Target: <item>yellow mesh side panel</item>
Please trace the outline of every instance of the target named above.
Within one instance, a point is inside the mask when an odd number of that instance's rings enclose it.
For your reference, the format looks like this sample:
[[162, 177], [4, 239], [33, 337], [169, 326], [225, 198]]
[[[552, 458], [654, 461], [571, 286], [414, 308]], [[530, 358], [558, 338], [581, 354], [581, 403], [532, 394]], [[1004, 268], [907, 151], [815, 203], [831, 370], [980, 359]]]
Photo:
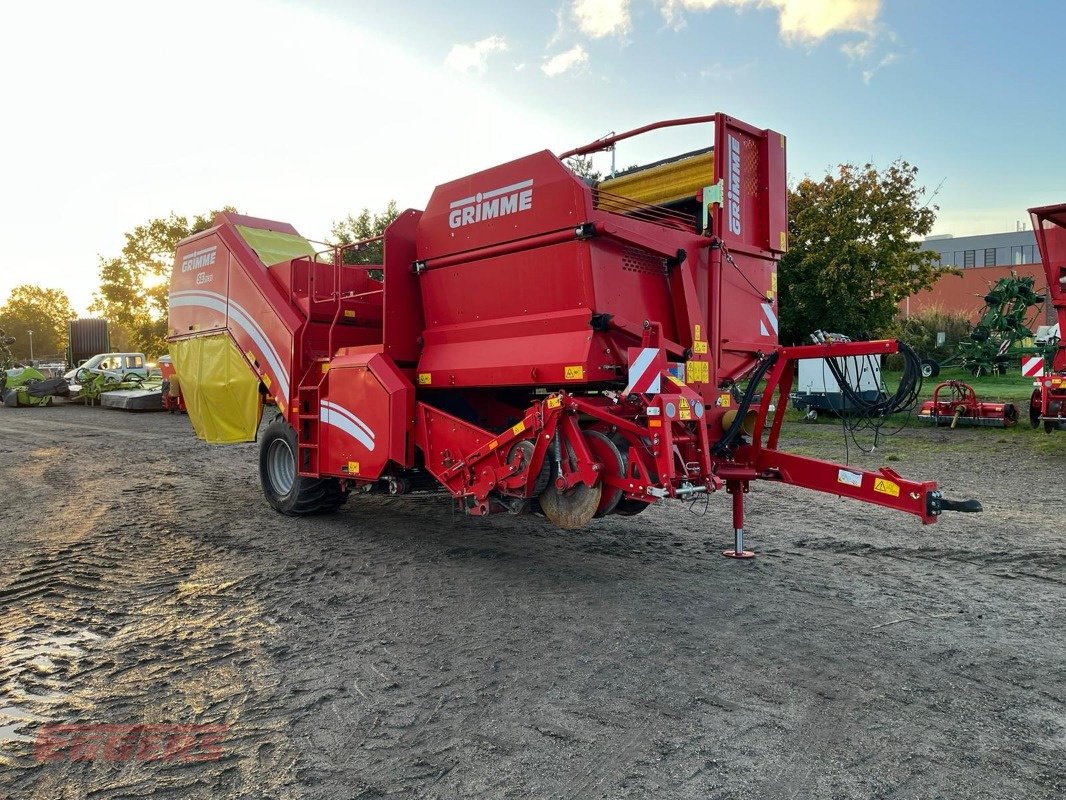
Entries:
[[295, 258], [314, 255], [314, 249], [308, 241], [300, 236], [244, 226], [236, 225], [236, 229], [249, 246], [254, 250], [264, 265], [268, 266]]
[[169, 348], [175, 370], [179, 378], [189, 418], [198, 437], [212, 444], [219, 444], [254, 441], [262, 411], [262, 399], [258, 391], [259, 380], [227, 333], [170, 341]]
[[696, 156], [634, 172], [630, 174], [602, 181], [598, 185], [599, 190], [649, 204], [662, 204], [695, 197], [697, 191], [711, 184], [713, 177], [713, 151]]

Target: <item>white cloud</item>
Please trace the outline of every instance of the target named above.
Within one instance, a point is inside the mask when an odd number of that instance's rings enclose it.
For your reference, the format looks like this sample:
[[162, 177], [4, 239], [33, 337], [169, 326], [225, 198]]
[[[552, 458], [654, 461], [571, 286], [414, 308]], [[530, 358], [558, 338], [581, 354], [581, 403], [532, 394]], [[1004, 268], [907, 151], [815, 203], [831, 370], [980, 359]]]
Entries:
[[779, 15], [779, 32], [782, 39], [791, 42], [816, 42], [834, 33], [857, 32], [873, 36], [881, 7], [881, 0], [660, 0], [660, 11], [667, 24], [677, 27], [684, 26], [684, 12], [705, 11], [717, 6], [725, 6], [739, 9], [747, 7], [775, 9]]
[[592, 38], [596, 39], [611, 35], [626, 35], [631, 29], [629, 10], [630, 0], [573, 0], [572, 13], [582, 33]]
[[549, 77], [555, 77], [587, 63], [589, 55], [579, 43], [570, 49], [547, 60], [541, 67], [542, 71]]
[[875, 73], [884, 67], [898, 60], [898, 54], [890, 52], [880, 59], [876, 65], [871, 68], [867, 69], [862, 72], [862, 79], [865, 85], [869, 85]]
[[493, 53], [506, 51], [508, 47], [506, 40], [502, 37], [497, 35], [493, 35], [471, 44], [455, 44], [445, 59], [445, 65], [457, 71], [467, 73], [471, 72], [484, 73], [486, 69], [488, 56]]
[[840, 49], [851, 61], [860, 61], [866, 59], [873, 51], [876, 42], [871, 38], [867, 38], [854, 42], [849, 42], [841, 45]]

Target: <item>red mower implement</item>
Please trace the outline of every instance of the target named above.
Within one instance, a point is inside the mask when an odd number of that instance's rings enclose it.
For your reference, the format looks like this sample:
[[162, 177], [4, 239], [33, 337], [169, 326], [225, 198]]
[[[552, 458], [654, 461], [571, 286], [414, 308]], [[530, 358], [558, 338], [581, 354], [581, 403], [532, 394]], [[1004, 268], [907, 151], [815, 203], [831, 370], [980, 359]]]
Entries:
[[[424, 211], [406, 210], [384, 231], [382, 264], [349, 264], [346, 252], [365, 243], [318, 252], [289, 225], [223, 212], [211, 228], [179, 243], [170, 294], [170, 346], [190, 419], [201, 438], [215, 442], [254, 440], [263, 402], [275, 404], [280, 416], [259, 432], [261, 481], [268, 501], [283, 514], [305, 514], [334, 509], [355, 492], [419, 493], [445, 490], [467, 514], [540, 512], [561, 529], [576, 529], [609, 514], [636, 515], [660, 499], [697, 500], [724, 490], [731, 495], [735, 547], [727, 554], [743, 556], [744, 498], [755, 480], [786, 483], [902, 510], [930, 524], [945, 510], [979, 510], [979, 503], [946, 501], [933, 482], [905, 479], [889, 469], [865, 470], [783, 452], [778, 442], [797, 359], [890, 354], [904, 349], [896, 341], [836, 342], [785, 348], [778, 343], [777, 262], [787, 243], [785, 137], [719, 114], [657, 123], [558, 155], [545, 150], [438, 186]], [[560, 159], [601, 150], [645, 130], [713, 122], [712, 147], [590, 186]], [[902, 403], [898, 396], [871, 410], [892, 414]]]
[[919, 419], [937, 425], [948, 425], [953, 429], [959, 426], [974, 426], [1003, 428], [1015, 425], [1019, 417], [1018, 407], [1013, 403], [980, 402], [973, 387], [963, 382], [953, 380], [940, 383], [935, 387], [932, 399], [923, 403], [918, 413]]

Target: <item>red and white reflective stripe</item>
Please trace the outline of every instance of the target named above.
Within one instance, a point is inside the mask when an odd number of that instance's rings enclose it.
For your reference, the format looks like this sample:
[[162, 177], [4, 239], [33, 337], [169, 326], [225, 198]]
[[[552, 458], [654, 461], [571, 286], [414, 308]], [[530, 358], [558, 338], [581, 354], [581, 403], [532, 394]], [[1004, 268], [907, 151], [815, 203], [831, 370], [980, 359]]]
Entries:
[[635, 358], [631, 360], [628, 373], [629, 379], [624, 394], [638, 393], [643, 394], [658, 394], [661, 390], [661, 377], [660, 348], [642, 348]]
[[1031, 356], [1022, 357], [1022, 375], [1025, 377], [1042, 377], [1044, 374], [1044, 361], [1043, 357]]
[[760, 320], [760, 334], [763, 336], [777, 336], [779, 332], [779, 325], [777, 316], [771, 303], [760, 303], [762, 311], [762, 317]]

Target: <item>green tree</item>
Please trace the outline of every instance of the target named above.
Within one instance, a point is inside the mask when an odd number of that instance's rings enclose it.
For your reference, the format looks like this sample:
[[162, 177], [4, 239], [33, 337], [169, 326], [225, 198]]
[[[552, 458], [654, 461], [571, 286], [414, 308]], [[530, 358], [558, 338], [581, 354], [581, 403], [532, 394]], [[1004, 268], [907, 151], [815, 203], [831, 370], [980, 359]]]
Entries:
[[[364, 208], [358, 215], [349, 215], [343, 219], [334, 222], [331, 229], [332, 243], [339, 245], [347, 245], [381, 235], [389, 224], [398, 216], [398, 209], [395, 201], [390, 201], [383, 212], [372, 215], [368, 208]], [[343, 262], [347, 264], [381, 264], [383, 259], [383, 248], [381, 242], [372, 242], [362, 247], [345, 250]]]
[[872, 165], [845, 164], [819, 182], [805, 177], [789, 193], [789, 249], [779, 263], [781, 338], [784, 343], [805, 343], [809, 334], [818, 329], [852, 335], [864, 334], [881, 335], [888, 330], [897, 312], [898, 303], [909, 295], [933, 285], [944, 272], [936, 266], [937, 254], [920, 250], [917, 239], [931, 232], [938, 208], [921, 201], [926, 189], [917, 184], [917, 168], [899, 159], [880, 172]]
[[[24, 361], [30, 360], [31, 339], [34, 358], [38, 360], [61, 357], [66, 347], [69, 322], [76, 317], [66, 293], [60, 289], [50, 289], [27, 284], [14, 287], [6, 301], [0, 308], [0, 330], [16, 340], [9, 347], [14, 358]], [[1, 340], [6, 334], [0, 333]]]
[[603, 177], [601, 172], [594, 169], [592, 154], [574, 156], [564, 161], [565, 165], [580, 178], [593, 185], [599, 182]]
[[[119, 256], [99, 259], [100, 288], [95, 294], [91, 310], [118, 325], [128, 334], [131, 348], [145, 352], [151, 359], [166, 351], [166, 342], [169, 284], [176, 246], [181, 239], [211, 227], [216, 211], [190, 218], [172, 213], [169, 217], [153, 219], [125, 234], [125, 244]], [[235, 211], [228, 206], [222, 210]]]

